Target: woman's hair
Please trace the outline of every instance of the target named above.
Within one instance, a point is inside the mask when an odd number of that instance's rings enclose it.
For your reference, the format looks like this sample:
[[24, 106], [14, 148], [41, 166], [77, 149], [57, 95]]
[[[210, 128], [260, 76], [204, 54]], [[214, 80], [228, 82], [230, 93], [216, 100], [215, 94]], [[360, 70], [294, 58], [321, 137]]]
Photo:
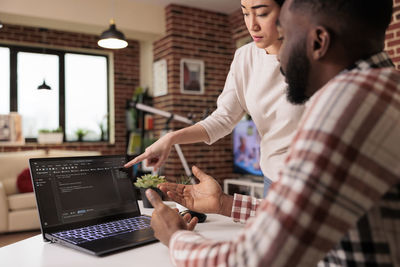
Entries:
[[285, 0], [274, 0], [281, 8]]

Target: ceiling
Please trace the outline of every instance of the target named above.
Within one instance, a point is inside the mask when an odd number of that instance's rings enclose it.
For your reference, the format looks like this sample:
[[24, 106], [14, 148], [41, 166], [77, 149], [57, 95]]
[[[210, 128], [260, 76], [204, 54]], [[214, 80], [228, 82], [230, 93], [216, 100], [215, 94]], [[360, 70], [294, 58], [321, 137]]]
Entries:
[[134, 2], [145, 2], [148, 4], [161, 5], [165, 7], [166, 6], [172, 3], [175, 4], [204, 9], [222, 13], [230, 14], [240, 8], [240, 0], [127, 0]]

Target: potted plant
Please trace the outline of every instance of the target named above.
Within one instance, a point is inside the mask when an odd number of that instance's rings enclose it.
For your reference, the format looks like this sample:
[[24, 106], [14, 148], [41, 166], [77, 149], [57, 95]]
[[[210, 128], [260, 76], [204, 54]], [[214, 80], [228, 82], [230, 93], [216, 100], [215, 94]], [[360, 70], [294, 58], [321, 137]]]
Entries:
[[160, 176], [151, 174], [146, 174], [137, 179], [137, 180], [134, 184], [138, 189], [139, 187], [141, 194], [144, 208], [153, 208], [153, 207], [147, 198], [145, 194], [145, 191], [150, 188], [151, 189], [155, 191], [162, 197], [162, 193], [157, 187], [157, 185], [163, 183], [167, 182], [167, 181], [164, 176]]
[[40, 129], [39, 132], [38, 136], [37, 141], [39, 144], [59, 144], [63, 143], [63, 132], [62, 127], [58, 127], [57, 129]]
[[83, 141], [83, 137], [88, 134], [89, 131], [81, 128], [78, 128], [75, 132], [76, 135], [78, 139], [78, 142], [82, 142]]

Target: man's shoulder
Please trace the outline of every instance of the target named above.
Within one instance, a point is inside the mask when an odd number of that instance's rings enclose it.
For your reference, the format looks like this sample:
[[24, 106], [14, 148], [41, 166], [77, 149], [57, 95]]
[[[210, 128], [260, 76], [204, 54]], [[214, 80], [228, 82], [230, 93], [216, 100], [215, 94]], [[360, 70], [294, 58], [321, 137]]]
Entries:
[[370, 93], [374, 93], [376, 91], [381, 91], [385, 90], [393, 94], [400, 94], [400, 72], [393, 68], [371, 68], [362, 70], [358, 69], [354, 69], [349, 71], [345, 71], [338, 75], [329, 82], [322, 90], [326, 92], [335, 93], [339, 88], [344, 88], [343, 93], [346, 94], [353, 94], [357, 90], [365, 90]]
[[308, 118], [312, 121], [319, 121], [323, 120], [335, 122], [339, 120], [343, 121], [346, 117], [350, 119], [356, 116], [363, 116], [372, 110], [379, 111], [377, 110], [385, 111], [388, 106], [392, 106], [391, 112], [400, 114], [400, 73], [393, 68], [371, 68], [366, 70], [361, 70], [355, 69], [343, 72], [335, 77], [316, 93], [307, 105], [309, 107]]

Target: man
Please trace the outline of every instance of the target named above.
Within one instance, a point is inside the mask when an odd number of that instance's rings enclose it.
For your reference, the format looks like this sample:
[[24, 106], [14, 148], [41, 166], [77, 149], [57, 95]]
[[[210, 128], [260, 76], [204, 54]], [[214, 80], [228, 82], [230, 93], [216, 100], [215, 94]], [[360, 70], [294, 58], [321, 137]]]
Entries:
[[160, 187], [172, 198], [193, 210], [220, 213], [243, 221], [251, 217], [242, 231], [229, 242], [217, 242], [190, 231], [195, 221], [188, 224], [169, 208], [149, 189], [147, 193], [155, 208], [152, 219], [152, 224], [156, 237], [170, 248], [171, 260], [178, 266], [347, 266], [400, 266], [400, 73], [394, 70], [393, 65], [387, 55], [383, 52], [385, 31], [390, 22], [393, 4], [391, 0], [289, 0], [283, 5], [278, 23], [283, 44], [280, 54], [282, 69], [289, 85], [288, 98], [295, 103], [302, 103], [310, 98], [309, 105], [291, 146], [285, 167], [280, 174], [280, 180], [273, 185], [265, 200], [261, 202], [249, 197], [238, 195], [231, 197], [223, 194], [219, 185], [209, 176], [194, 167], [193, 172], [200, 179], [200, 184], [191, 186], [167, 184]]

